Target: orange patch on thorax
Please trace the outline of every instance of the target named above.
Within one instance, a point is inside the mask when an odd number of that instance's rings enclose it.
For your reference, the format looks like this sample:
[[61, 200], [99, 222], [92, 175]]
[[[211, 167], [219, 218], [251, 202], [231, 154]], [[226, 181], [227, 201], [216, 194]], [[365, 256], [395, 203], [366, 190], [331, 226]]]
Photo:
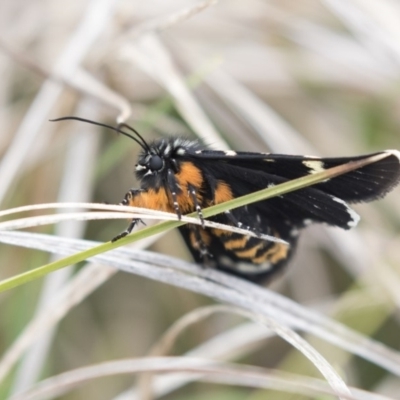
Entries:
[[[199, 168], [196, 167], [193, 163], [189, 162], [182, 162], [180, 167], [180, 171], [174, 175], [181, 190], [181, 191], [177, 196], [178, 203], [180, 208], [183, 213], [187, 213], [194, 212], [196, 208], [194, 200], [192, 196], [189, 192], [189, 185], [193, 186], [197, 190], [203, 186], [203, 176]], [[202, 205], [203, 200], [201, 195], [197, 192], [196, 196], [198, 204]]]
[[203, 183], [203, 176], [199, 168], [196, 167], [193, 163], [189, 162], [181, 162], [180, 170], [175, 176], [179, 185], [183, 191], [188, 189], [188, 183], [197, 188], [200, 188]]
[[230, 186], [224, 182], [220, 181], [219, 181], [215, 190], [214, 203], [217, 204], [225, 202], [229, 200], [233, 199], [233, 195]]
[[[177, 196], [179, 207], [182, 213], [189, 213], [195, 211], [195, 205], [192, 197], [189, 192], [189, 183], [196, 188], [200, 188], [203, 182], [203, 178], [200, 170], [191, 162], [184, 162], [181, 165], [180, 173], [174, 174], [181, 192]], [[153, 209], [170, 212], [175, 212], [172, 196], [169, 190], [162, 187], [157, 190], [151, 189], [138, 193], [130, 199], [129, 204], [134, 206]], [[202, 203], [202, 197], [197, 193], [197, 199], [200, 205]]]
[[[204, 201], [212, 199], [203, 199], [202, 195], [199, 193], [199, 189], [203, 187], [203, 176], [201, 170], [189, 161], [181, 163], [180, 170], [175, 176], [180, 191], [177, 195], [177, 199], [181, 213], [187, 213], [194, 212], [196, 208], [195, 203], [192, 196], [189, 192], [189, 185], [193, 186], [197, 191], [197, 202], [203, 207], [208, 205], [221, 203], [232, 199], [233, 195], [229, 185], [221, 181], [219, 181], [215, 190], [215, 195], [213, 201]], [[170, 212], [175, 212], [172, 196], [169, 190], [162, 187], [157, 190], [151, 189], [143, 192], [139, 192], [130, 199], [129, 204], [133, 206], [141, 207]]]

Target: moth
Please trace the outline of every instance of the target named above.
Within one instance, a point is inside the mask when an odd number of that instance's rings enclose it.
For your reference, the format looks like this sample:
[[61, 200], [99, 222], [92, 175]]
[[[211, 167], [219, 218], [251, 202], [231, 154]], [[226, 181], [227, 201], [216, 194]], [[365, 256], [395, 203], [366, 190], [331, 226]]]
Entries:
[[[301, 230], [310, 224], [321, 223], [345, 229], [349, 229], [357, 225], [360, 216], [346, 203], [368, 202], [382, 198], [400, 182], [400, 151], [390, 150], [377, 153], [352, 157], [322, 158], [310, 156], [211, 150], [198, 141], [180, 137], [163, 138], [149, 143], [134, 129], [125, 124], [114, 127], [76, 117], [65, 117], [56, 120], [73, 119], [91, 123], [113, 129], [132, 139], [142, 148], [135, 169], [139, 187], [128, 191], [120, 204], [176, 213], [179, 219], [182, 215], [194, 212], [203, 220], [202, 209], [220, 203], [297, 178], [333, 167], [381, 154], [385, 157], [371, 164], [305, 188], [229, 211], [211, 218], [218, 222], [273, 236], [285, 240], [288, 244], [264, 240], [258, 237], [194, 225], [186, 225], [179, 229], [196, 262], [234, 274], [255, 282], [262, 282], [270, 279], [288, 263], [296, 247]], [[135, 218], [126, 230], [113, 239], [115, 241], [129, 234], [138, 222]], [[134, 135], [127, 133], [126, 129], [130, 130]]]

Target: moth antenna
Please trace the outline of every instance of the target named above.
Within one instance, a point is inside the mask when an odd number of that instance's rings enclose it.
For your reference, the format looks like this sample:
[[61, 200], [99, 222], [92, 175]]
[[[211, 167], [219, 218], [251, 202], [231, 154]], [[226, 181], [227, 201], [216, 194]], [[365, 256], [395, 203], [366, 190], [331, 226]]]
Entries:
[[150, 148], [148, 144], [143, 137], [139, 134], [137, 130], [125, 123], [120, 123], [119, 125], [118, 123], [118, 128], [122, 127], [130, 130], [136, 134], [134, 135], [138, 135], [137, 136], [142, 142], [146, 149], [150, 152]]
[[[119, 133], [135, 141], [143, 150], [148, 151], [149, 151], [149, 147], [148, 145], [140, 135], [132, 128], [125, 124], [121, 124], [117, 127], [116, 127], [91, 120], [73, 116], [65, 116], [67, 117], [63, 117], [55, 119], [50, 119], [51, 122], [55, 122], [69, 120], [74, 120], [91, 124], [107, 128]], [[124, 132], [123, 130], [119, 129], [119, 126], [121, 126], [129, 128], [136, 133], [141, 140], [139, 140], [133, 136], [128, 133]]]

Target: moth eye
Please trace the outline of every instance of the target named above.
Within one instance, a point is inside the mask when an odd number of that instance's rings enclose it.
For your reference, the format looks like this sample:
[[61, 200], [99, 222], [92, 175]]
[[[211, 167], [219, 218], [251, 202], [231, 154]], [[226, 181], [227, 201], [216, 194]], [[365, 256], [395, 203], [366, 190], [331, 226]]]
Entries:
[[149, 163], [149, 168], [154, 171], [157, 171], [162, 169], [164, 163], [161, 157], [157, 155], [153, 155], [150, 160]]

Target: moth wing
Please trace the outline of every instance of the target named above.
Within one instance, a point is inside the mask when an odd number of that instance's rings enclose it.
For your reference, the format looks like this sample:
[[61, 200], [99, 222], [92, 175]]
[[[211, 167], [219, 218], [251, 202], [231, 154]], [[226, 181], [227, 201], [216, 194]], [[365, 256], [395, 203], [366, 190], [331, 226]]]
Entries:
[[382, 152], [353, 157], [323, 158], [308, 156], [298, 156], [262, 153], [232, 152], [222, 152], [207, 150], [196, 155], [211, 160], [218, 160], [231, 166], [243, 167], [248, 170], [265, 172], [269, 174], [289, 179], [293, 179], [354, 161], [365, 159], [372, 156], [386, 153], [388, 157], [358, 169], [317, 184], [314, 187], [348, 202], [367, 202], [383, 197], [400, 182], [400, 152], [395, 150], [389, 150]]

